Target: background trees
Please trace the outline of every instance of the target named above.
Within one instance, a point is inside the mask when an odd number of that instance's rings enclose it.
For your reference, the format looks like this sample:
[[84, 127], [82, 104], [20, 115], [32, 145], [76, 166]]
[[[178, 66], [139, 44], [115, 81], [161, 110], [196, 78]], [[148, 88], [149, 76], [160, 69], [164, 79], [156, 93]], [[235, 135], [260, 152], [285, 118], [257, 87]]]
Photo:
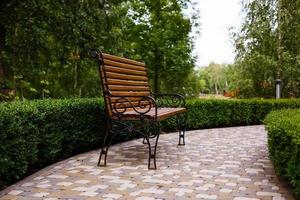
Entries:
[[239, 84], [240, 82], [239, 77], [236, 66], [234, 65], [211, 63], [208, 66], [200, 68], [198, 71], [199, 86], [201, 93], [212, 94], [218, 94], [222, 95], [226, 92], [232, 92], [238, 90], [239, 90]]
[[186, 7], [193, 7], [193, 0], [114, 0], [110, 1], [100, 0], [82, 0], [72, 1], [68, 0], [36, 1], [25, 0], [21, 2], [13, 0], [2, 0], [0, 6], [0, 100], [3, 96], [3, 91], [10, 89], [16, 92], [16, 97], [22, 99], [96, 96], [100, 95], [99, 81], [96, 64], [88, 57], [88, 51], [92, 48], [99, 48], [106, 52], [139, 60], [145, 61], [148, 66], [151, 86], [154, 91], [179, 92], [191, 96], [197, 96], [199, 92], [221, 93], [225, 91], [239, 90], [239, 97], [262, 97], [269, 98], [274, 97], [274, 91], [275, 79], [279, 78], [283, 80], [283, 97], [300, 97], [300, 2], [296, 0], [242, 0], [243, 6], [244, 20], [240, 30], [231, 34], [237, 55], [235, 64], [226, 66], [211, 63], [207, 68], [199, 70], [194, 68], [195, 60], [192, 54], [193, 45], [191, 35], [191, 30], [198, 27], [199, 12], [185, 12]]
[[199, 78], [203, 81], [205, 86], [201, 91], [215, 94], [219, 94], [223, 91], [238, 91], [237, 96], [241, 98], [257, 97], [268, 98], [275, 98], [275, 79], [282, 79], [283, 83], [282, 91], [284, 97], [300, 97], [300, 58], [300, 1], [295, 0], [291, 1], [285, 0], [242, 0], [243, 12], [244, 17], [241, 28], [236, 32], [232, 32], [232, 38], [236, 53], [236, 59], [234, 65], [220, 65], [213, 63], [206, 67], [200, 70]]
[[184, 87], [188, 85], [187, 77], [193, 70], [195, 60], [191, 54], [192, 48], [192, 42], [189, 34], [192, 28], [192, 20], [183, 14], [183, 10], [190, 1], [166, 0], [148, 0], [144, 1], [134, 0], [130, 3], [129, 13], [128, 17], [129, 17], [126, 33], [127, 34], [130, 48], [128, 48], [126, 53], [133, 58], [144, 60], [148, 66], [150, 74], [150, 78], [154, 91], [171, 91], [184, 92]]
[[142, 1], [138, 0], [124, 1], [86, 0], [71, 1], [67, 0], [39, 1], [24, 0], [20, 2], [11, 0], [5, 2], [1, 10], [0, 26], [5, 34], [5, 39], [2, 43], [0, 60], [5, 64], [5, 81], [2, 77], [1, 87], [15, 89], [19, 98], [41, 98], [50, 97], [54, 98], [80, 96], [98, 96], [100, 92], [97, 68], [94, 62], [88, 57], [88, 51], [92, 48], [99, 48], [106, 52], [144, 61], [149, 66], [150, 80], [156, 91], [160, 90], [173, 91], [183, 91], [188, 79], [188, 75], [193, 71], [194, 59], [191, 54], [192, 44], [189, 34], [191, 30], [193, 20], [183, 15], [183, 10], [189, 2], [188, 0], [168, 0]]
[[[4, 60], [6, 74], [13, 75], [9, 83], [11, 87], [16, 89], [17, 95], [21, 98], [67, 97], [72, 96], [83, 96], [95, 95], [98, 86], [97, 71], [92, 68], [91, 62], [87, 54], [88, 50], [93, 46], [100, 46], [108, 48], [112, 48], [111, 40], [112, 42], [115, 35], [111, 34], [112, 30], [112, 25], [118, 17], [106, 13], [102, 4], [98, 1], [89, 1], [89, 3], [82, 1], [23, 1], [22, 2], [12, 1], [6, 5], [1, 22], [5, 28], [6, 33], [5, 48], [2, 52], [1, 59]], [[118, 4], [109, 3], [104, 6], [112, 9], [118, 6]], [[108, 34], [113, 35], [110, 41], [104, 37]], [[106, 26], [105, 30], [100, 27]], [[107, 22], [103, 22], [105, 17]]]
[[274, 97], [274, 93], [275, 79], [279, 78], [283, 80], [283, 95], [286, 97], [291, 96], [300, 97], [299, 83], [300, 65], [299, 59], [300, 53], [300, 2], [296, 0], [291, 1], [285, 0], [259, 0], [247, 1], [243, 0], [243, 4], [245, 17], [241, 28], [239, 32], [233, 34], [235, 47], [237, 54], [236, 65], [240, 74], [240, 79], [244, 80], [248, 80], [247, 89], [243, 89], [247, 94], [244, 96], [251, 97], [259, 96], [262, 97]]

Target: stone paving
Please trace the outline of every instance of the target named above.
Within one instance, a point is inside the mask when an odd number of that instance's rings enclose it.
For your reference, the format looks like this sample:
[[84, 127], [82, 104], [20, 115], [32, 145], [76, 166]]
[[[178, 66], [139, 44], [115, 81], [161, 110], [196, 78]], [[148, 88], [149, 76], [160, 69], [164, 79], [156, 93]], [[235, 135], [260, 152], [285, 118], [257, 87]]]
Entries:
[[12, 199], [45, 200], [70, 199], [77, 200], [82, 199], [87, 200], [106, 199], [104, 200], [125, 199], [145, 200], [158, 199], [195, 199], [246, 200], [293, 200], [291, 193], [282, 182], [274, 174], [274, 170], [268, 157], [267, 148], [267, 139], [264, 126], [239, 127], [188, 131], [186, 135], [186, 146], [177, 146], [178, 138], [178, 133], [165, 134], [160, 137], [157, 155], [157, 170], [147, 170], [147, 164], [148, 148], [142, 144], [142, 139], [127, 142], [115, 145], [110, 148], [107, 167], [96, 167], [99, 151], [93, 151], [76, 156], [48, 167], [16, 184], [0, 192], [0, 200]]

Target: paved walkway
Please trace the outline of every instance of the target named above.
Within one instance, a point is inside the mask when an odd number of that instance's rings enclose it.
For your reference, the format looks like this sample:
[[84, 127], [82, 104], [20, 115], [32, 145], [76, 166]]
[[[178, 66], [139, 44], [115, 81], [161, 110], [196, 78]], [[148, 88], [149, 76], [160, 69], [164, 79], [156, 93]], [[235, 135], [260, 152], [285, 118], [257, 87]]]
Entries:
[[161, 135], [158, 150], [158, 170], [147, 170], [147, 146], [142, 144], [141, 139], [112, 146], [109, 152], [108, 166], [100, 168], [96, 166], [99, 151], [93, 151], [76, 156], [51, 166], [0, 192], [0, 200], [13, 199], [43, 200], [71, 199], [76, 200], [83, 199], [87, 200], [102, 199], [133, 199], [140, 200], [163, 199], [189, 199], [254, 200], [258, 199], [269, 200], [293, 199], [290, 193], [274, 174], [274, 170], [268, 158], [266, 133], [263, 126], [226, 128], [191, 131], [187, 132], [186, 146], [177, 146], [178, 137], [176, 133]]

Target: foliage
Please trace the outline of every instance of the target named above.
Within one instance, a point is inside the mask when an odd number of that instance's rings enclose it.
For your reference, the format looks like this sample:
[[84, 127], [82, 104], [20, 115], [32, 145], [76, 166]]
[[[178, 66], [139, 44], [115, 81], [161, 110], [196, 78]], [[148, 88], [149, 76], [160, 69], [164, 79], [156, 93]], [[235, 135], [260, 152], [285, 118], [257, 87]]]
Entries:
[[300, 197], [300, 109], [292, 110], [288, 109], [288, 110], [275, 111], [268, 114], [264, 122], [266, 126], [268, 133], [268, 145], [271, 159], [273, 162], [276, 172], [280, 175], [285, 177], [293, 187], [296, 194]]
[[103, 120], [103, 108], [98, 105], [102, 102], [98, 99], [73, 99], [71, 100], [46, 100], [42, 101], [5, 103], [0, 104], [0, 188], [21, 178], [25, 175], [32, 172], [34, 169], [43, 167], [49, 164], [68, 157], [75, 154], [99, 147], [100, 141], [103, 134], [101, 134], [104, 128]]
[[38, 130], [34, 123], [37, 112], [36, 108], [28, 105], [19, 105], [17, 110], [13, 108], [15, 107], [5, 104], [1, 105], [0, 112], [0, 177], [0, 189], [8, 183], [19, 179], [29, 170], [28, 166], [38, 161], [37, 157], [38, 135]]
[[283, 82], [282, 92], [285, 97], [300, 97], [299, 83], [300, 65], [299, 59], [300, 53], [300, 11], [300, 2], [296, 0], [291, 1], [285, 0], [257, 0], [249, 1], [243, 0], [243, 5], [245, 17], [241, 29], [237, 32], [233, 33], [233, 39], [237, 55], [236, 59], [236, 63], [241, 79], [248, 80], [248, 91], [245, 91], [245, 96], [252, 97], [258, 96], [263, 97], [274, 97], [275, 83], [275, 79], [280, 78]]
[[188, 123], [187, 125], [188, 129], [210, 128], [217, 127], [235, 126], [260, 124], [265, 117], [270, 111], [279, 109], [288, 108], [300, 108], [300, 100], [289, 100], [285, 99], [279, 100], [268, 100], [254, 99], [232, 100], [208, 100], [192, 99], [187, 102], [188, 114]]
[[[182, 93], [189, 97], [198, 97], [200, 92], [201, 92], [204, 87], [205, 89], [206, 84], [205, 81], [199, 79], [199, 71], [194, 69], [187, 77], [186, 83], [182, 89], [183, 89]], [[173, 91], [177, 93], [179, 92], [177, 91]]]
[[[4, 25], [6, 32], [5, 48], [1, 58], [5, 63], [6, 68], [11, 74], [14, 87], [17, 91], [18, 97], [23, 98], [65, 97], [76, 96], [94, 96], [99, 93], [99, 80], [97, 70], [87, 54], [92, 47], [101, 47], [108, 50], [117, 47], [113, 39], [118, 37], [114, 31], [114, 26], [121, 24], [120, 17], [124, 14], [118, 3], [109, 1], [105, 4], [105, 8], [113, 12], [105, 12], [101, 1], [93, 0], [88, 2], [82, 1], [30, 1], [28, 0], [20, 2], [12, 1], [7, 4], [0, 21], [1, 25]], [[107, 35], [111, 36], [110, 40], [107, 40]]]
[[[97, 98], [91, 99], [83, 99], [53, 100], [44, 100], [4, 103], [0, 104], [0, 188], [5, 186], [21, 178], [37, 169], [75, 154], [97, 148], [101, 146], [101, 140], [104, 134], [105, 126], [104, 110], [103, 101]], [[206, 100], [192, 99], [187, 101], [188, 115], [187, 129], [193, 129], [258, 124], [259, 124], [270, 111], [285, 108], [300, 108], [300, 100]], [[162, 122], [162, 129], [169, 131], [174, 131], [176, 127], [173, 120]], [[137, 135], [127, 134], [117, 136], [114, 142], [119, 142], [131, 139], [137, 137]]]
[[159, 77], [159, 88], [168, 91], [183, 91], [183, 87], [187, 84], [187, 74], [191, 73], [194, 65], [194, 60], [191, 54], [192, 44], [189, 34], [196, 15], [189, 18], [183, 15], [183, 9], [191, 2], [187, 0], [165, 0], [147, 1], [135, 0], [127, 1], [123, 0], [117, 1], [94, 0], [84, 1], [62, 1], [58, 0], [48, 1], [35, 1], [26, 0], [22, 1], [7, 1], [4, 8], [0, 9], [0, 27], [4, 27], [5, 33], [5, 41], [4, 48], [0, 55], [0, 60], [4, 62], [5, 73], [10, 81], [10, 88], [16, 89], [18, 98], [23, 99], [74, 97], [91, 97], [100, 95], [99, 79], [96, 64], [89, 58], [88, 51], [93, 48], [99, 48], [105, 52], [143, 61], [149, 66], [150, 78], [153, 87], [155, 78]]
[[202, 93], [218, 94], [222, 94], [225, 92], [231, 92], [239, 90], [243, 90], [243, 89], [241, 82], [245, 81], [241, 79], [240, 80], [240, 75], [238, 69], [235, 65], [229, 65], [221, 64], [211, 63], [207, 66], [199, 69], [200, 89]]
[[[137, 0], [133, 0], [130, 6], [131, 13], [128, 14], [131, 20], [126, 32], [133, 48], [127, 50], [127, 53], [130, 57], [143, 60], [148, 66], [151, 84], [154, 91], [162, 91], [185, 93], [184, 87], [188, 86], [187, 76], [192, 73], [194, 65], [194, 59], [191, 54], [192, 48], [192, 42], [189, 34], [192, 28], [193, 19], [192, 20], [183, 15], [183, 8], [187, 6], [190, 1], [184, 0], [179, 1], [173, 0], [149, 0], [143, 1]], [[194, 19], [198, 17], [196, 12], [191, 18]], [[198, 26], [196, 22], [194, 26]]]
[[201, 68], [199, 72], [200, 74], [200, 80], [201, 80], [205, 81], [207, 88], [203, 90], [205, 91], [209, 91], [209, 93], [218, 94], [222, 93], [222, 91], [226, 89], [226, 80], [224, 76], [224, 70], [225, 66], [220, 64], [212, 63], [211, 63], [206, 67]]

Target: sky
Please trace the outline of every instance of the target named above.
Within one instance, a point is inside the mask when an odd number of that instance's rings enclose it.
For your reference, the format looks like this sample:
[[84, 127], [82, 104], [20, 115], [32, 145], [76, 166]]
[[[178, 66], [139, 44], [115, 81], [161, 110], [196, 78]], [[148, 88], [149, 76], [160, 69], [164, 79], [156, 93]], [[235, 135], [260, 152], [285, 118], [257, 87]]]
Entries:
[[229, 29], [231, 27], [239, 27], [241, 23], [241, 15], [240, 17], [241, 9], [240, 0], [198, 0], [198, 5], [200, 12], [200, 21], [201, 25], [200, 36], [197, 37], [195, 41], [195, 47], [194, 54], [198, 56], [196, 64], [198, 67], [206, 66], [211, 62], [228, 64], [233, 63], [234, 59], [234, 48], [230, 42]]

